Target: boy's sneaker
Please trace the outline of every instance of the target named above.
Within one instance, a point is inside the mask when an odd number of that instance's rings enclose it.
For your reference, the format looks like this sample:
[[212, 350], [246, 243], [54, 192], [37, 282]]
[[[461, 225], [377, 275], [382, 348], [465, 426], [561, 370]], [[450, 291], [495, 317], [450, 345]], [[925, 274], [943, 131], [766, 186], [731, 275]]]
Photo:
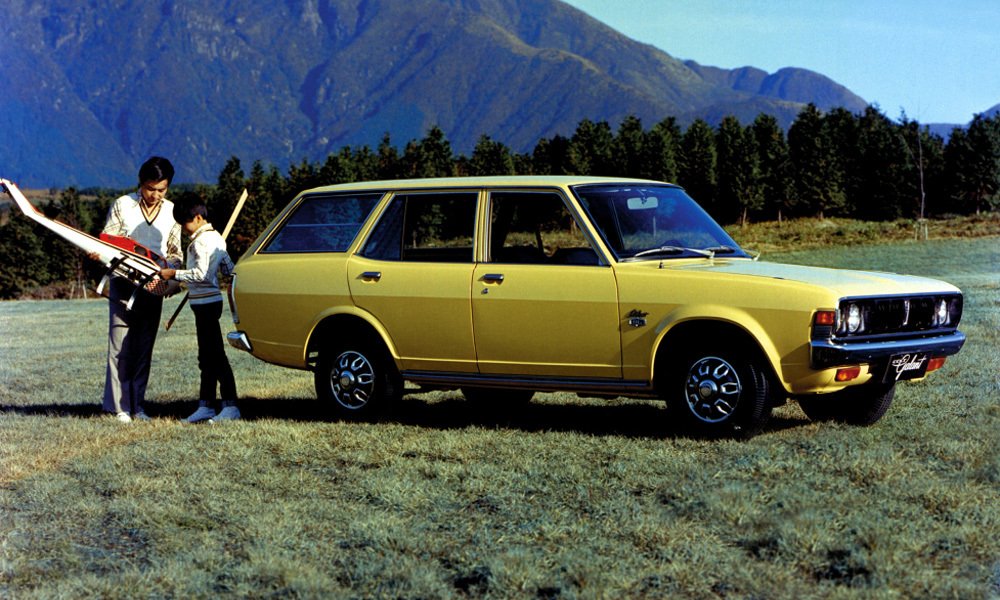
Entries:
[[200, 407], [185, 420], [189, 423], [194, 423], [209, 420], [216, 416], [215, 410], [206, 406], [198, 406]]
[[128, 413], [124, 412], [118, 412], [116, 415], [117, 420], [123, 423], [128, 423], [132, 422], [132, 418]]
[[241, 418], [240, 410], [235, 406], [226, 406], [211, 421], [216, 422], [226, 420], [237, 420]]
[[146, 421], [150, 421], [151, 419], [144, 411], [140, 410], [132, 415], [132, 420]]

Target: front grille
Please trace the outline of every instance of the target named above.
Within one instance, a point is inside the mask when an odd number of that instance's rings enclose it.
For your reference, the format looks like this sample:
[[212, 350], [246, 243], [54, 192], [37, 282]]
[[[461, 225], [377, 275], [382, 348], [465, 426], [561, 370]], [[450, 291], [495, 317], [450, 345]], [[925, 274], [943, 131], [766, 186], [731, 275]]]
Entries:
[[897, 298], [872, 301], [866, 318], [868, 334], [877, 334], [893, 332], [919, 331], [933, 327], [935, 304], [934, 298], [924, 298], [902, 299]]
[[[932, 295], [868, 298], [848, 298], [841, 301], [838, 313], [838, 322], [835, 328], [835, 337], [856, 339], [867, 337], [887, 337], [897, 335], [909, 335], [932, 334], [942, 331], [951, 331], [958, 327], [962, 312], [962, 294], [938, 294]], [[848, 318], [855, 307], [860, 310], [862, 318], [860, 327], [853, 331], [849, 327]], [[936, 312], [943, 301], [948, 309], [946, 318], [941, 320]]]

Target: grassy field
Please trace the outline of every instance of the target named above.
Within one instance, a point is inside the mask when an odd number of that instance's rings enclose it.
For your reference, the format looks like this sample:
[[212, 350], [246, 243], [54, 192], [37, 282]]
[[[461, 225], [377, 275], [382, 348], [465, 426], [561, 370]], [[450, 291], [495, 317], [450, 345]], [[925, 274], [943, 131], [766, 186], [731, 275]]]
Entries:
[[458, 393], [410, 394], [390, 422], [375, 424], [330, 423], [314, 399], [310, 374], [270, 367], [232, 351], [246, 421], [216, 426], [182, 424], [197, 388], [192, 317], [189, 310], [171, 332], [160, 334], [149, 395], [153, 422], [124, 426], [99, 412], [105, 354], [105, 301], [0, 302], [0, 598], [152, 597], [539, 598], [1000, 598], [1000, 237], [829, 247], [808, 251], [765, 255], [765, 259], [925, 274], [950, 280], [965, 291], [966, 348], [926, 381], [901, 385], [888, 415], [873, 428], [810, 423], [793, 403], [778, 410], [770, 428], [751, 441], [707, 441], [685, 437], [659, 402], [582, 400], [570, 395], [544, 394], [518, 413], [466, 403]]
[[911, 242], [920, 239], [936, 240], [945, 239], [966, 239], [971, 237], [1000, 236], [1000, 211], [975, 215], [931, 219], [920, 222], [910, 219], [879, 222], [840, 218], [803, 218], [728, 226], [726, 230], [745, 248], [763, 252], [766, 256], [772, 253], [835, 246], [866, 244], [883, 244], [889, 242]]

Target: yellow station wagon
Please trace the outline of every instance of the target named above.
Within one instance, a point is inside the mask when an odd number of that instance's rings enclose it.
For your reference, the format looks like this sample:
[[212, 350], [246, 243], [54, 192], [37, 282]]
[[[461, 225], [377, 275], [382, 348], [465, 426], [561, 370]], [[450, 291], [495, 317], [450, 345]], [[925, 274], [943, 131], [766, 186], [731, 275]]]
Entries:
[[461, 389], [466, 398], [507, 403], [527, 402], [536, 391], [568, 391], [592, 396], [661, 398], [670, 412], [702, 432], [748, 435], [760, 430], [774, 407], [794, 397], [811, 418], [870, 424], [880, 419], [890, 405], [897, 381], [923, 378], [961, 348], [966, 337], [957, 329], [962, 311], [962, 292], [945, 282], [912, 276], [793, 266], [757, 261], [734, 242], [680, 187], [660, 182], [590, 177], [477, 177], [352, 183], [308, 190], [292, 201], [238, 262], [231, 291], [238, 330], [228, 334], [232, 344], [269, 363], [314, 371], [317, 395], [347, 417], [372, 417], [384, 411], [402, 394], [404, 380], [432, 389]]

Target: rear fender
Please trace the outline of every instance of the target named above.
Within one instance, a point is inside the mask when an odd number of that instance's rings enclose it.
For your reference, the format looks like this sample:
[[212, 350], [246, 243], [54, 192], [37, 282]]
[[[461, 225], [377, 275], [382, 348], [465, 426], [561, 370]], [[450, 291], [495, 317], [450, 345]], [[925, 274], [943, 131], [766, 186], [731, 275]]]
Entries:
[[392, 340], [382, 323], [371, 314], [354, 306], [338, 306], [331, 308], [317, 316], [310, 331], [305, 349], [304, 359], [311, 369], [315, 366], [319, 351], [327, 340], [344, 335], [357, 335], [367, 332], [376, 335], [386, 348], [398, 368], [400, 364], [398, 353]]

